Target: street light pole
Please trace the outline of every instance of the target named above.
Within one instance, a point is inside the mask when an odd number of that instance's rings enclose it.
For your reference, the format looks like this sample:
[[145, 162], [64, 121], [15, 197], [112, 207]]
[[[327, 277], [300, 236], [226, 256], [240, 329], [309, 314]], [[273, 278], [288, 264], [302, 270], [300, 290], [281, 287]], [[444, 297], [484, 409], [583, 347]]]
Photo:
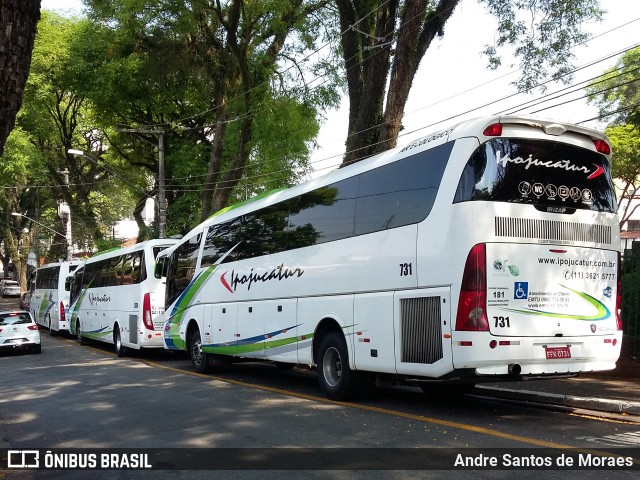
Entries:
[[[23, 217], [32, 222], [38, 225], [67, 240], [67, 260], [71, 260], [72, 252], [72, 248], [70, 244], [71, 236], [69, 231], [67, 236], [66, 236], [55, 230], [47, 226], [28, 216], [21, 213], [13, 212], [10, 215], [18, 217]], [[69, 223], [69, 228], [70, 230], [70, 221]]]
[[72, 240], [71, 217], [71, 213], [70, 206], [65, 202], [63, 201], [59, 203], [58, 210], [58, 214], [61, 219], [65, 222], [66, 226], [66, 235], [65, 237], [67, 241], [67, 259], [71, 261], [72, 255]]
[[165, 155], [164, 136], [164, 132], [160, 130], [159, 134], [158, 145], [158, 159], [159, 163], [158, 174], [158, 198], [159, 232], [159, 238], [165, 238], [166, 214], [165, 201]]

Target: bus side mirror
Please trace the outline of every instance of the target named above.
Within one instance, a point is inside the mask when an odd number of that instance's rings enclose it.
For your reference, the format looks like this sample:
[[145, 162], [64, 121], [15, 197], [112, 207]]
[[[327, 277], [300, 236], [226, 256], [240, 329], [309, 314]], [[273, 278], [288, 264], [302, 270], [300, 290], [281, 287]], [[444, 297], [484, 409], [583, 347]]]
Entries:
[[166, 257], [162, 257], [157, 260], [154, 270], [154, 275], [156, 279], [160, 279], [164, 276], [166, 276], [165, 271]]

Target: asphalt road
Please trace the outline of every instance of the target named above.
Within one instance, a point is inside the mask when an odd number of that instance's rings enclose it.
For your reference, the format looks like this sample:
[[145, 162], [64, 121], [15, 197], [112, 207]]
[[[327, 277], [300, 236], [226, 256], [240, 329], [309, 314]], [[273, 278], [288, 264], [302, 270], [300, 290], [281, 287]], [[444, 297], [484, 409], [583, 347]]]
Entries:
[[[543, 471], [511, 464], [504, 470], [504, 454], [514, 458], [534, 456], [534, 463], [549, 458], [556, 464], [564, 453], [600, 456], [610, 449], [607, 438], [621, 438], [621, 446], [638, 447], [640, 434], [638, 425], [507, 404], [463, 395], [453, 396], [426, 395], [417, 389], [395, 387], [380, 390], [374, 399], [350, 404], [329, 401], [321, 396], [313, 372], [303, 369], [282, 371], [269, 364], [239, 364], [212, 375], [195, 375], [186, 357], [163, 351], [135, 353], [122, 359], [115, 357], [110, 346], [80, 346], [75, 339], [63, 336], [51, 337], [42, 329], [43, 354], [0, 354], [0, 449], [66, 449], [81, 452], [91, 449], [127, 448], [142, 452], [146, 449], [180, 449], [168, 452], [164, 462], [153, 456], [153, 464], [181, 470], [128, 471], [48, 471], [0, 470], [0, 479], [195, 478], [433, 478], [512, 478], [516, 472], [519, 478], [573, 478], [637, 478], [637, 463], [614, 471], [610, 466], [597, 469], [561, 468]], [[478, 463], [496, 456], [503, 468], [476, 469], [454, 464], [467, 457]], [[639, 462], [639, 448], [621, 452]], [[228, 465], [249, 466], [257, 470], [236, 471]], [[204, 458], [206, 470], [190, 470]]]

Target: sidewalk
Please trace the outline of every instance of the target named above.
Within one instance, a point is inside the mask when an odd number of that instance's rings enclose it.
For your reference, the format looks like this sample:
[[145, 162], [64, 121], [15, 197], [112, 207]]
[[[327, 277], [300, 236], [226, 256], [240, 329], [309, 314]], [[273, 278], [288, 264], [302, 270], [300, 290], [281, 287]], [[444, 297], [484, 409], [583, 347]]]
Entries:
[[536, 380], [477, 385], [476, 390], [481, 395], [526, 402], [552, 404], [571, 408], [592, 410], [634, 417], [628, 419], [640, 422], [640, 359], [620, 358], [614, 371], [584, 374], [578, 377], [560, 379]]

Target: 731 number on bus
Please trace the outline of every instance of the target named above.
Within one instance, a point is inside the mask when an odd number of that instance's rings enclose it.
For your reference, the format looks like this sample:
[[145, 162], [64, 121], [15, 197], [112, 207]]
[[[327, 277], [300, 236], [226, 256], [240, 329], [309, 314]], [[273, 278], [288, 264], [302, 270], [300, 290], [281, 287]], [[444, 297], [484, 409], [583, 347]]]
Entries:
[[510, 321], [509, 317], [498, 316], [494, 316], [495, 326], [496, 327], [505, 328], [509, 328], [510, 326]]

